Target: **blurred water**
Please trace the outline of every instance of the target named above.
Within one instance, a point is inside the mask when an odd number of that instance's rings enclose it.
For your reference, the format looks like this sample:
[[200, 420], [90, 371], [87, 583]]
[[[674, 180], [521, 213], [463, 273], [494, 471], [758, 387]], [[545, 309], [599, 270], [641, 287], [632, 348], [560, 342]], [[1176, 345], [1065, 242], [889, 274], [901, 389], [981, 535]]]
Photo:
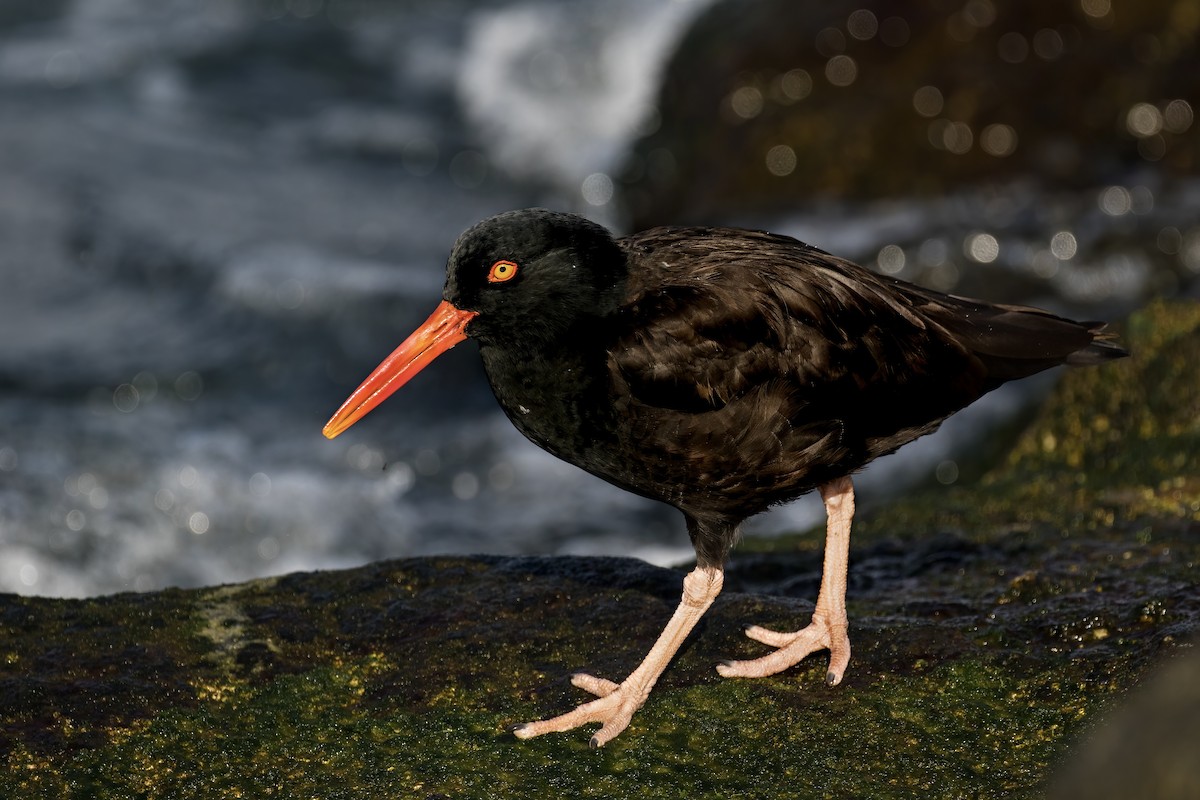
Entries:
[[[0, 591], [68, 596], [236, 581], [259, 575], [356, 564], [383, 557], [446, 552], [625, 553], [669, 563], [690, 555], [678, 513], [618, 491], [526, 444], [495, 408], [471, 344], [453, 351], [374, 415], [331, 444], [320, 427], [343, 398], [437, 303], [447, 251], [459, 231], [488, 213], [537, 203], [615, 221], [609, 178], [633, 136], [655, 124], [653, 99], [661, 63], [703, 1], [549, 0], [538, 2], [311, 0], [188, 3], [181, 0], [14, 1], [0, 22]], [[1018, 192], [1001, 214], [990, 194], [918, 206], [831, 209], [826, 215], [738, 221], [773, 227], [901, 275], [955, 286], [962, 253], [989, 255], [979, 225], [1006, 239], [995, 266], [1067, 285], [1080, 306], [1110, 312], [1153, 288], [1154, 266], [1135, 252], [1109, 251], [1113, 267], [1074, 280], [1071, 258], [1044, 259], [1064, 215], [1079, 221], [1076, 248], [1090, 247], [1088, 219], [1113, 216], [1094, 197], [1020, 200]], [[966, 418], [865, 479], [880, 488], [902, 475], [926, 477], [952, 454], [957, 440], [1012, 414], [1022, 395], [999, 392]], [[1180, 217], [1175, 253], [1200, 244], [1188, 239], [1197, 191], [1157, 207]], [[756, 531], [809, 523], [819, 511], [804, 502], [755, 523]]]
[[[669, 40], [700, 3], [584, 2], [163, 2], [159, 0], [90, 0], [14, 7], [0, 22], [0, 534], [0, 590], [64, 596], [229, 581], [283, 571], [354, 564], [386, 556], [454, 551], [550, 552], [592, 548], [640, 552], [670, 538], [671, 515], [618, 492], [528, 446], [498, 413], [470, 347], [450, 355], [371, 423], [330, 444], [318, 429], [358, 380], [435, 306], [447, 252], [458, 232], [488, 213], [535, 204], [606, 213], [583, 198], [582, 180], [612, 167], [644, 114]], [[559, 62], [581, 47], [598, 56], [587, 71], [561, 70]], [[582, 523], [599, 506], [615, 524]]]

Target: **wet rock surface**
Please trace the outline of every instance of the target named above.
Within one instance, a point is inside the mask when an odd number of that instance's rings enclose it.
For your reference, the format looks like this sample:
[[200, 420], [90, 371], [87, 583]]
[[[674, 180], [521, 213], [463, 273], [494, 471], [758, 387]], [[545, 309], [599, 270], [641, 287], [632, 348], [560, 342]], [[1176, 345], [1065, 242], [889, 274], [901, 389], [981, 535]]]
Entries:
[[[780, 541], [750, 540], [734, 554], [725, 589], [626, 733], [600, 751], [589, 751], [584, 730], [520, 743], [503, 732], [509, 724], [565, 710], [582, 699], [568, 677], [581, 668], [618, 680], [637, 664], [677, 602], [684, 573], [622, 558], [452, 557], [388, 561], [346, 571], [303, 573], [223, 587], [69, 600], [0, 596], [0, 794], [17, 797], [499, 797], [776, 797], [825, 795], [920, 797], [1036, 797], [1071, 752], [1154, 666], [1186, 655], [1200, 621], [1195, 565], [1200, 556], [1199, 388], [1190, 373], [1200, 339], [1200, 307], [1180, 303], [1155, 305], [1128, 322], [1124, 338], [1136, 356], [1103, 369], [1070, 371], [1005, 461], [970, 485], [932, 488], [863, 515], [851, 549], [850, 610], [854, 656], [843, 685], [824, 688], [824, 654], [765, 681], [722, 681], [712, 668], [719, 659], [760, 655], [762, 648], [740, 633], [745, 622], [792, 629], [807, 621], [819, 576], [821, 535], [813, 531]], [[1171, 386], [1173, 402], [1154, 402], [1154, 386]]]

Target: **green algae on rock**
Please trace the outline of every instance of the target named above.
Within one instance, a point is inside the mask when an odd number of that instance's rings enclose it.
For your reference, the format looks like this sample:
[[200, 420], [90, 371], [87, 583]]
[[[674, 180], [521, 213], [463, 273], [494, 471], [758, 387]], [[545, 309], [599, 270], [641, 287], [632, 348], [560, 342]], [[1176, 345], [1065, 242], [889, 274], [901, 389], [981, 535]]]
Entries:
[[[974, 486], [938, 487], [865, 517], [852, 552], [850, 599], [855, 655], [843, 686], [825, 689], [820, 656], [772, 679], [725, 682], [712, 669], [719, 658], [752, 656], [759, 647], [741, 635], [741, 623], [793, 623], [807, 614], [820, 567], [819, 536], [745, 543], [730, 566], [726, 588], [626, 734], [598, 752], [571, 736], [520, 742], [502, 733], [506, 724], [562, 706], [577, 696], [568, 674], [585, 665], [603, 675], [624, 675], [676, 602], [683, 573], [617, 558], [431, 558], [384, 562], [353, 570], [291, 575], [220, 588], [69, 600], [0, 596], [0, 796], [89, 798], [635, 796], [640, 798], [861, 796], [866, 797], [1037, 797], [1068, 750], [1145, 672], [1200, 628], [1200, 598], [1193, 579], [1200, 553], [1194, 366], [1200, 315], [1195, 303], [1158, 303], [1131, 319], [1123, 334], [1135, 357], [1100, 371], [1070, 371], [1008, 457]], [[1151, 397], [1153, 387], [1170, 387], [1170, 401]]]

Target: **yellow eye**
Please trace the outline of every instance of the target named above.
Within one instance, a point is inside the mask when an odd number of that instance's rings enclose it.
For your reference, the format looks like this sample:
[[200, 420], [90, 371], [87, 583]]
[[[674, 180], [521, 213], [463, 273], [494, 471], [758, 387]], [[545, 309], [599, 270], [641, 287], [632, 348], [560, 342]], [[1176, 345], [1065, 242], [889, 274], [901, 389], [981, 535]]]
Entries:
[[487, 278], [489, 282], [496, 283], [505, 282], [515, 277], [518, 268], [516, 263], [506, 260], [501, 260], [494, 263], [491, 268]]

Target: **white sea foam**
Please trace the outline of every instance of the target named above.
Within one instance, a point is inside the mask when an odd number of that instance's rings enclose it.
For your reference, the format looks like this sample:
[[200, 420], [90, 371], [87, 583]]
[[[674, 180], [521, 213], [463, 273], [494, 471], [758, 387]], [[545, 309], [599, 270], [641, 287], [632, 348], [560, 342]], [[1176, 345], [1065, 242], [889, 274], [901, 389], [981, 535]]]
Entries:
[[525, 2], [478, 13], [469, 26], [457, 89], [474, 134], [499, 166], [514, 178], [544, 180], [577, 195], [585, 177], [615, 169], [633, 135], [656, 116], [654, 104], [662, 69], [681, 31], [710, 0], [575, 0], [571, 2]]

